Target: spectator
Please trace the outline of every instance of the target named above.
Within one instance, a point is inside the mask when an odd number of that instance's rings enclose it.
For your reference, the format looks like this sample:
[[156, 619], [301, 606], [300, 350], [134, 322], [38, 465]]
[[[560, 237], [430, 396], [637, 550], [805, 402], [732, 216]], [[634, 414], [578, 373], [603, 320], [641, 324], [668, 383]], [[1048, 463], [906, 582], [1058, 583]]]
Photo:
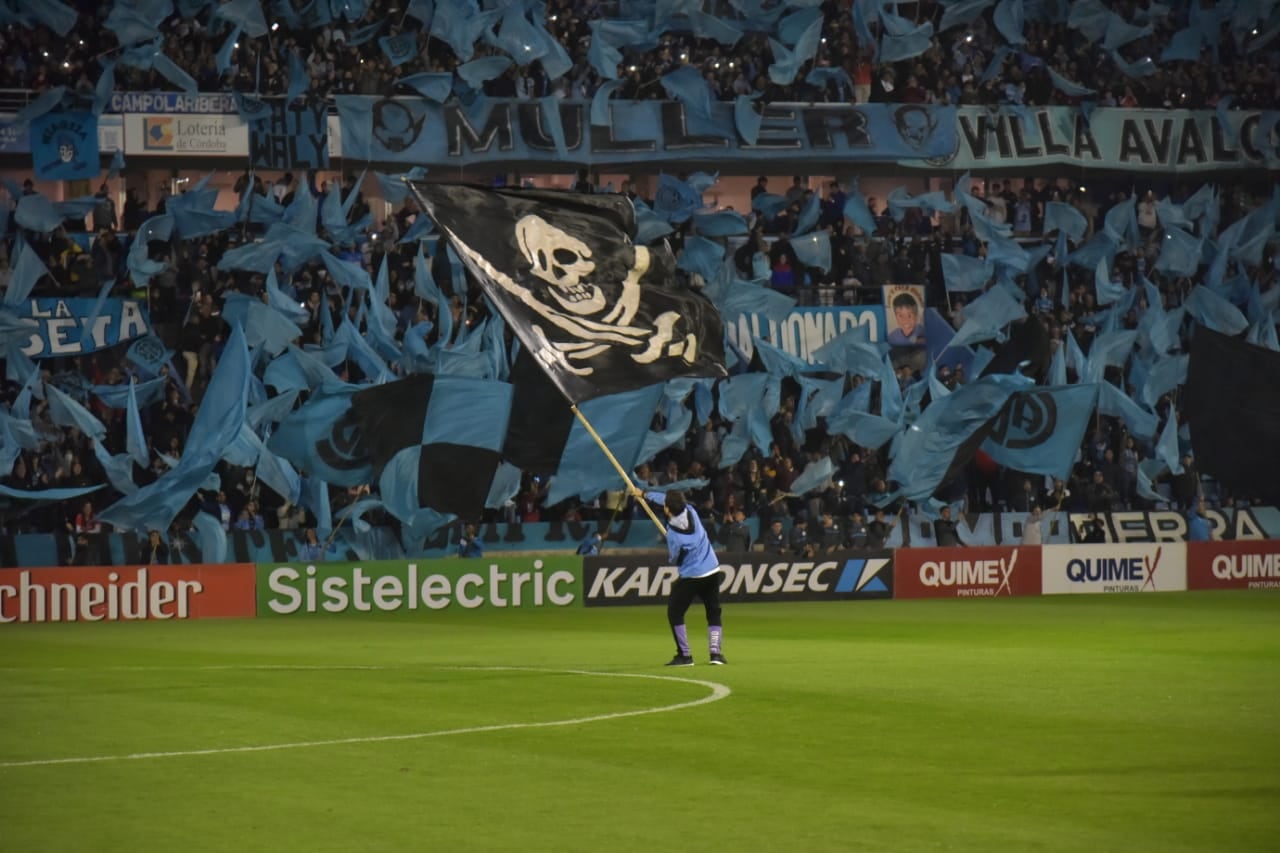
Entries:
[[934, 522], [935, 541], [939, 547], [961, 547], [966, 544], [959, 538], [956, 522], [951, 519], [951, 506], [943, 506], [941, 510], [941, 517]]

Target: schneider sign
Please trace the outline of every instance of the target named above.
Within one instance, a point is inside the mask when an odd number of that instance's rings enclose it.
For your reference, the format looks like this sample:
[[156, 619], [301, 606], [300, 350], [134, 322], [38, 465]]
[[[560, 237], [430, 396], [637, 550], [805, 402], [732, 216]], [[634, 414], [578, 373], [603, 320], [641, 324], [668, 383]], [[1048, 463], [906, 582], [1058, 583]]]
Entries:
[[562, 607], [574, 604], [579, 596], [575, 557], [535, 559], [509, 557], [487, 560], [454, 559], [293, 565], [258, 565], [258, 616], [361, 612], [436, 611], [456, 607], [465, 609], [492, 608]]
[[[877, 552], [846, 552], [824, 555], [825, 559], [809, 560], [782, 559], [759, 553], [721, 555], [721, 597], [729, 602], [888, 598], [892, 596], [892, 551]], [[583, 572], [583, 595], [585, 606], [664, 604], [678, 575], [677, 567], [665, 564], [665, 555], [609, 555], [585, 558]]]

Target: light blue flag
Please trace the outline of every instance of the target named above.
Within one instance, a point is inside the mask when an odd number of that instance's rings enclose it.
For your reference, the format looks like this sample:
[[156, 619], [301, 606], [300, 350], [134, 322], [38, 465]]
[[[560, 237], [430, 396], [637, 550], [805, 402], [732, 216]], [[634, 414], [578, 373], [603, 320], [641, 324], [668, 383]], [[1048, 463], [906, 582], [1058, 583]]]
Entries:
[[140, 466], [147, 467], [150, 461], [147, 441], [142, 427], [135, 384], [131, 380], [128, 384], [128, 403], [126, 413], [126, 450], [129, 456]]
[[824, 456], [817, 460], [810, 462], [805, 468], [793, 481], [788, 491], [791, 495], [802, 496], [824, 487], [832, 478], [835, 471], [834, 464], [830, 456]]
[[55, 425], [77, 429], [83, 434], [99, 440], [105, 440], [106, 428], [99, 419], [73, 398], [54, 385], [46, 383], [45, 388], [50, 418]]
[[[1076, 454], [1092, 421], [1099, 391], [1097, 384], [1060, 386], [1022, 391], [1012, 397], [982, 447], [998, 464], [1014, 470], [1065, 479], [1069, 478]], [[1061, 361], [1061, 350], [1056, 358]]]
[[[581, 411], [625, 470], [634, 470], [646, 439], [650, 423], [664, 392], [662, 383], [627, 392], [595, 398], [580, 405]], [[570, 496], [589, 497], [607, 489], [615, 489], [622, 485], [621, 477], [580, 422], [575, 421], [567, 439], [560, 466], [551, 482], [546, 504], [553, 505]]]
[[323, 386], [300, 408], [288, 415], [275, 430], [267, 442], [267, 448], [317, 479], [336, 486], [349, 487], [368, 483], [373, 475], [372, 459], [368, 456], [354, 421], [350, 417], [352, 395], [359, 390], [358, 386], [341, 384], [335, 380]]
[[1137, 26], [1130, 24], [1118, 15], [1113, 15], [1102, 44], [1103, 50], [1114, 51], [1127, 44], [1138, 39], [1144, 38], [1152, 33], [1153, 29], [1151, 25]]
[[1176, 32], [1170, 39], [1160, 55], [1160, 63], [1166, 63], [1180, 61], [1198, 62], [1200, 58], [1203, 34], [1193, 26]]
[[333, 524], [328, 484], [318, 477], [309, 477], [302, 480], [301, 495], [299, 506], [310, 511], [315, 518], [315, 526], [320, 537], [325, 537], [333, 530]]
[[15, 239], [15, 248], [16, 256], [13, 261], [10, 282], [4, 297], [4, 304], [8, 306], [19, 306], [26, 300], [39, 280], [50, 273], [36, 251], [32, 248], [18, 235]]
[[167, 265], [164, 261], [152, 261], [148, 255], [149, 243], [153, 241], [166, 242], [170, 240], [175, 220], [171, 215], [166, 214], [148, 218], [138, 230], [131, 244], [127, 259], [127, 266], [136, 285], [145, 287], [152, 277], [163, 271]]
[[1203, 240], [1171, 224], [1165, 224], [1161, 251], [1154, 267], [1156, 271], [1167, 272], [1175, 276], [1193, 276], [1199, 267], [1203, 250]]
[[803, 65], [813, 59], [821, 39], [823, 20], [819, 17], [811, 22], [798, 37], [793, 48], [789, 49], [784, 45], [773, 39], [769, 40], [774, 62], [768, 67], [768, 74], [771, 81], [780, 86], [786, 86], [793, 83]]
[[166, 212], [174, 217], [174, 229], [181, 239], [192, 239], [226, 231], [234, 225], [236, 220], [234, 211], [214, 210], [213, 205], [217, 196], [217, 190], [207, 190], [199, 193], [192, 191], [179, 196], [169, 198], [166, 204]]
[[486, 508], [497, 509], [501, 508], [514, 498], [519, 491], [523, 472], [518, 467], [504, 461], [499, 466], [494, 475], [485, 504]]
[[945, 253], [941, 255], [942, 269], [945, 286], [949, 293], [969, 292], [982, 290], [991, 279], [993, 270], [990, 264], [980, 258], [974, 258], [961, 254]]
[[361, 335], [349, 319], [345, 319], [336, 331], [334, 341], [347, 344], [349, 358], [357, 364], [368, 380], [378, 383], [389, 382], [395, 378], [389, 370], [386, 362], [372, 347], [365, 337]]
[[[875, 449], [884, 446], [897, 434], [900, 428], [897, 421], [889, 419], [852, 408], [849, 408], [828, 418], [827, 428], [829, 433], [838, 433], [844, 435], [861, 447]], [[869, 392], [871, 385], [865, 382], [860, 388]], [[847, 399], [860, 392], [858, 388], [845, 398]], [[869, 396], [864, 392], [861, 396]]]
[[1026, 377], [998, 374], [980, 378], [958, 388], [954, 393], [930, 405], [921, 415], [917, 422], [903, 433], [890, 466], [888, 479], [898, 483], [904, 496], [910, 500], [922, 500], [930, 497], [940, 487], [958, 452], [978, 430], [985, 428], [998, 416], [1012, 394], [1027, 387], [1030, 382]]
[[289, 415], [300, 393], [300, 389], [292, 389], [254, 405], [247, 410], [246, 417], [246, 422], [253, 431], [261, 430], [264, 426], [276, 424]]
[[1095, 281], [1096, 303], [1101, 306], [1111, 305], [1124, 297], [1126, 289], [1122, 281], [1113, 281], [1110, 272], [1110, 265], [1106, 258], [1099, 260], [1095, 270]]
[[1025, 307], [1021, 301], [1004, 288], [993, 288], [965, 306], [964, 311], [964, 322], [949, 346], [954, 348], [966, 344], [1000, 338], [1009, 324], [1026, 316]]
[[1010, 45], [1021, 45], [1025, 43], [1023, 32], [1025, 24], [1025, 14], [1022, 0], [1000, 0], [996, 7], [993, 17], [993, 21], [997, 30]]
[[848, 94], [853, 92], [853, 83], [847, 71], [841, 67], [821, 66], [813, 66], [805, 78], [805, 83], [824, 89], [832, 82], [836, 82], [839, 97], [848, 100]]
[[341, 288], [350, 288], [356, 291], [372, 291], [372, 282], [367, 271], [357, 263], [342, 260], [328, 252], [321, 254], [321, 260], [335, 283]]
[[429, 101], [439, 104], [445, 103], [452, 93], [453, 77], [452, 73], [430, 72], [423, 72], [398, 79], [395, 83], [411, 89]]
[[608, 102], [615, 91], [623, 85], [621, 80], [610, 80], [603, 83], [592, 97], [590, 112], [590, 121], [593, 126], [603, 126], [610, 127], [614, 124]]
[[855, 187], [851, 187], [847, 196], [843, 213], [844, 217], [862, 230], [865, 235], [869, 236], [873, 234], [877, 227], [874, 219], [867, 205], [865, 197]]
[[815, 21], [822, 19], [822, 13], [820, 9], [811, 7], [797, 10], [788, 14], [779, 21], [776, 30], [777, 37], [784, 45], [793, 46], [799, 42], [808, 28], [812, 26]]
[[620, 80], [618, 69], [623, 60], [622, 54], [615, 45], [608, 43], [598, 25], [603, 22], [598, 20], [590, 22], [593, 31], [588, 49], [588, 61], [592, 68], [605, 80]]
[[659, 176], [659, 186], [655, 198], [654, 213], [669, 223], [678, 224], [685, 222], [698, 210], [702, 208], [701, 195], [686, 182], [662, 172]]
[[830, 270], [832, 261], [831, 257], [830, 234], [824, 230], [790, 238], [789, 242], [798, 262], [805, 267], [815, 267], [825, 272]]
[[956, 2], [949, 2], [944, 4], [944, 14], [937, 31], [943, 32], [952, 27], [966, 25], [978, 18], [989, 7], [994, 4], [995, 0], [956, 0]]
[[1280, 315], [1272, 314], [1262, 318], [1257, 322], [1251, 325], [1246, 339], [1249, 343], [1280, 352], [1280, 337], [1277, 333], [1277, 325], [1280, 321]]
[[192, 520], [192, 527], [196, 531], [200, 552], [200, 558], [203, 563], [210, 564], [226, 563], [228, 555], [228, 544], [227, 535], [219, 519], [202, 510], [195, 514]]
[[685, 65], [661, 77], [661, 85], [672, 100], [680, 101], [692, 115], [709, 118], [711, 114], [711, 92], [697, 67], [689, 65]]
[[1048, 380], [1050, 385], [1055, 386], [1067, 386], [1066, 353], [1065, 342], [1055, 350], [1051, 362]]
[[288, 58], [288, 83], [286, 97], [286, 103], [291, 104], [311, 89], [311, 81], [306, 66], [297, 51], [290, 49], [287, 54]]
[[1184, 354], [1161, 359], [1151, 368], [1142, 391], [1143, 401], [1149, 409], [1154, 410], [1159, 399], [1177, 386], [1185, 383], [1189, 364], [1189, 356]]
[[1154, 502], [1161, 503], [1167, 500], [1166, 496], [1160, 494], [1154, 487], [1154, 483], [1167, 472], [1167, 467], [1158, 459], [1147, 459], [1140, 462], [1138, 466], [1136, 481], [1136, 490], [1139, 496]]
[[237, 437], [244, 419], [251, 373], [251, 362], [243, 330], [235, 324], [229, 339], [215, 370], [187, 438], [186, 450], [176, 467], [152, 483], [127, 496], [101, 512], [100, 517], [104, 522], [128, 529], [166, 528], [196, 490], [201, 488], [226, 449]]
[[1154, 350], [1162, 354], [1181, 346], [1180, 337], [1180, 330], [1186, 315], [1185, 307], [1179, 307], [1165, 313], [1154, 320], [1147, 331], [1148, 338]]
[[767, 373], [776, 376], [796, 376], [810, 368], [808, 362], [758, 338], [753, 338], [753, 346], [759, 355]]
[[835, 379], [822, 379], [806, 376], [798, 376], [797, 380], [801, 389], [793, 419], [793, 435], [797, 436], [798, 445], [804, 445], [804, 432], [817, 427], [819, 418], [829, 416], [841, 402], [845, 381], [843, 376]]
[[725, 20], [717, 16], [710, 15], [699, 10], [693, 10], [688, 13], [689, 26], [694, 35], [699, 38], [714, 40], [727, 47], [733, 47], [743, 36], [742, 30]]
[[275, 356], [287, 349], [290, 344], [303, 336], [299, 327], [280, 312], [252, 297], [237, 293], [228, 293], [225, 298], [223, 314], [228, 323], [243, 324], [247, 344], [251, 350], [263, 349], [267, 354]]
[[1072, 81], [1058, 73], [1051, 66], [1045, 65], [1054, 88], [1068, 97], [1083, 97], [1096, 94], [1096, 90]]
[[1045, 234], [1058, 230], [1065, 234], [1070, 240], [1078, 242], [1083, 236], [1087, 227], [1087, 222], [1083, 214], [1073, 206], [1062, 202], [1051, 201], [1046, 204], [1045, 210], [1043, 230]]
[[868, 326], [853, 326], [825, 343], [813, 352], [815, 360], [830, 367], [834, 370], [871, 379], [880, 378], [883, 368], [883, 359], [889, 348], [886, 342], [870, 342]]
[[1234, 336], [1246, 330], [1250, 324], [1243, 313], [1232, 303], [1203, 285], [1196, 285], [1191, 291], [1183, 307], [1190, 316], [1203, 325], [1215, 331]]
[[677, 268], [700, 276], [708, 282], [715, 277], [723, 261], [725, 250], [723, 246], [705, 238], [696, 236], [688, 238], [677, 262]]
[[[884, 63], [891, 63], [913, 58], [927, 51], [932, 46], [933, 24], [929, 20], [919, 25], [898, 34], [890, 34], [888, 27], [881, 39], [877, 61]], [[882, 20], [899, 17], [887, 14], [882, 16]]]
[[126, 452], [113, 456], [106, 449], [99, 440], [93, 439], [91, 443], [94, 456], [106, 475], [111, 486], [122, 494], [127, 495], [137, 492], [138, 486], [132, 481], [134, 461]]
[[13, 220], [20, 226], [29, 230], [44, 234], [50, 233], [62, 225], [62, 220], [51, 202], [43, 194], [36, 193], [31, 195], [21, 196], [18, 200]]
[[227, 74], [231, 67], [233, 54], [237, 47], [241, 32], [238, 26], [233, 28], [222, 44], [215, 56], [215, 66], [219, 75]]
[[26, 125], [38, 118], [52, 111], [60, 105], [66, 92], [66, 86], [57, 86], [46, 90], [19, 110], [13, 118], [13, 124], [21, 126]]
[[881, 417], [901, 424], [904, 412], [904, 402], [901, 388], [890, 357], [886, 355], [881, 362], [881, 371], [878, 377], [880, 384], [880, 401]]
[[784, 196], [772, 193], [759, 193], [752, 201], [752, 209], [766, 219], [771, 219], [788, 206], [788, 202]]
[[1171, 412], [1156, 444], [1155, 451], [1155, 458], [1161, 462], [1172, 474], [1177, 475], [1182, 474], [1181, 454], [1179, 450], [1177, 421], [1176, 414]]
[[1131, 63], [1125, 60], [1118, 51], [1112, 50], [1110, 54], [1112, 61], [1125, 76], [1132, 78], [1142, 78], [1150, 76], [1158, 72], [1159, 68], [1149, 55]]
[[744, 235], [748, 233], [747, 223], [741, 214], [732, 210], [723, 210], [705, 214], [698, 213], [694, 215], [694, 224], [697, 233], [709, 237], [726, 237]]
[[456, 69], [459, 77], [471, 87], [478, 90], [482, 88], [483, 84], [500, 76], [512, 65], [510, 58], [503, 56], [486, 56], [467, 62]]
[[1105, 215], [1103, 232], [1120, 248], [1131, 248], [1140, 245], [1141, 239], [1136, 217], [1136, 194], [1112, 207]]
[[98, 485], [79, 488], [62, 488], [35, 490], [16, 489], [0, 484], [0, 496], [12, 498], [20, 501], [41, 502], [59, 502], [79, 498], [99, 490], [104, 485]]
[[810, 231], [817, 225], [821, 212], [821, 198], [817, 192], [812, 193], [797, 217], [793, 230], [794, 235], [803, 235]]
[[1091, 345], [1085, 371], [1091, 382], [1101, 382], [1107, 366], [1122, 367], [1127, 360], [1137, 340], [1137, 330], [1114, 329], [1100, 333], [1094, 339]]
[[1155, 435], [1158, 425], [1158, 419], [1156, 415], [1142, 407], [1131, 399], [1121, 390], [1109, 382], [1101, 382], [1099, 386], [1098, 411], [1104, 415], [1122, 418], [1132, 433], [1139, 438], [1150, 439]]
[[210, 20], [211, 24], [219, 20], [227, 20], [233, 27], [237, 27], [249, 38], [254, 39], [267, 34], [268, 28], [262, 8], [261, 0], [229, 0], [216, 6]]
[[796, 304], [795, 300], [769, 287], [739, 279], [734, 279], [724, 296], [716, 302], [722, 317], [727, 322], [731, 322], [739, 316], [745, 314], [758, 314], [779, 322], [785, 320], [792, 312]]

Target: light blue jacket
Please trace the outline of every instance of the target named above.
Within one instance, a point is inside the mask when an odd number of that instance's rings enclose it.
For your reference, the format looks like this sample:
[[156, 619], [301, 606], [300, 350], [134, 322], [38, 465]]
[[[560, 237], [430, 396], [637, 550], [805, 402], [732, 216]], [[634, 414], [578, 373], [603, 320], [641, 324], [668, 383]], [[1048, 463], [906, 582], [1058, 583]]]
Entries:
[[[667, 541], [670, 560], [678, 566], [680, 576], [686, 578], [700, 578], [720, 571], [720, 563], [711, 545], [708, 535], [697, 514], [691, 506], [686, 506], [684, 512], [668, 519], [667, 528]], [[665, 492], [647, 492], [645, 498], [656, 504], [665, 505]]]

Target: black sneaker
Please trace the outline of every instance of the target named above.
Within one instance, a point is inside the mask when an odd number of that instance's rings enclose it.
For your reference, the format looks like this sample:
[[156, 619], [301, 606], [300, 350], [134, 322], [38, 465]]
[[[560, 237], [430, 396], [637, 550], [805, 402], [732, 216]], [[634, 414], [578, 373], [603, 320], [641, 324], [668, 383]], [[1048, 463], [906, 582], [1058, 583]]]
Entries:
[[712, 653], [709, 657], [710, 664], [715, 665], [726, 665], [727, 661], [723, 655], [719, 653]]
[[665, 665], [669, 667], [686, 667], [694, 665], [694, 659], [689, 655], [685, 655], [677, 654]]

